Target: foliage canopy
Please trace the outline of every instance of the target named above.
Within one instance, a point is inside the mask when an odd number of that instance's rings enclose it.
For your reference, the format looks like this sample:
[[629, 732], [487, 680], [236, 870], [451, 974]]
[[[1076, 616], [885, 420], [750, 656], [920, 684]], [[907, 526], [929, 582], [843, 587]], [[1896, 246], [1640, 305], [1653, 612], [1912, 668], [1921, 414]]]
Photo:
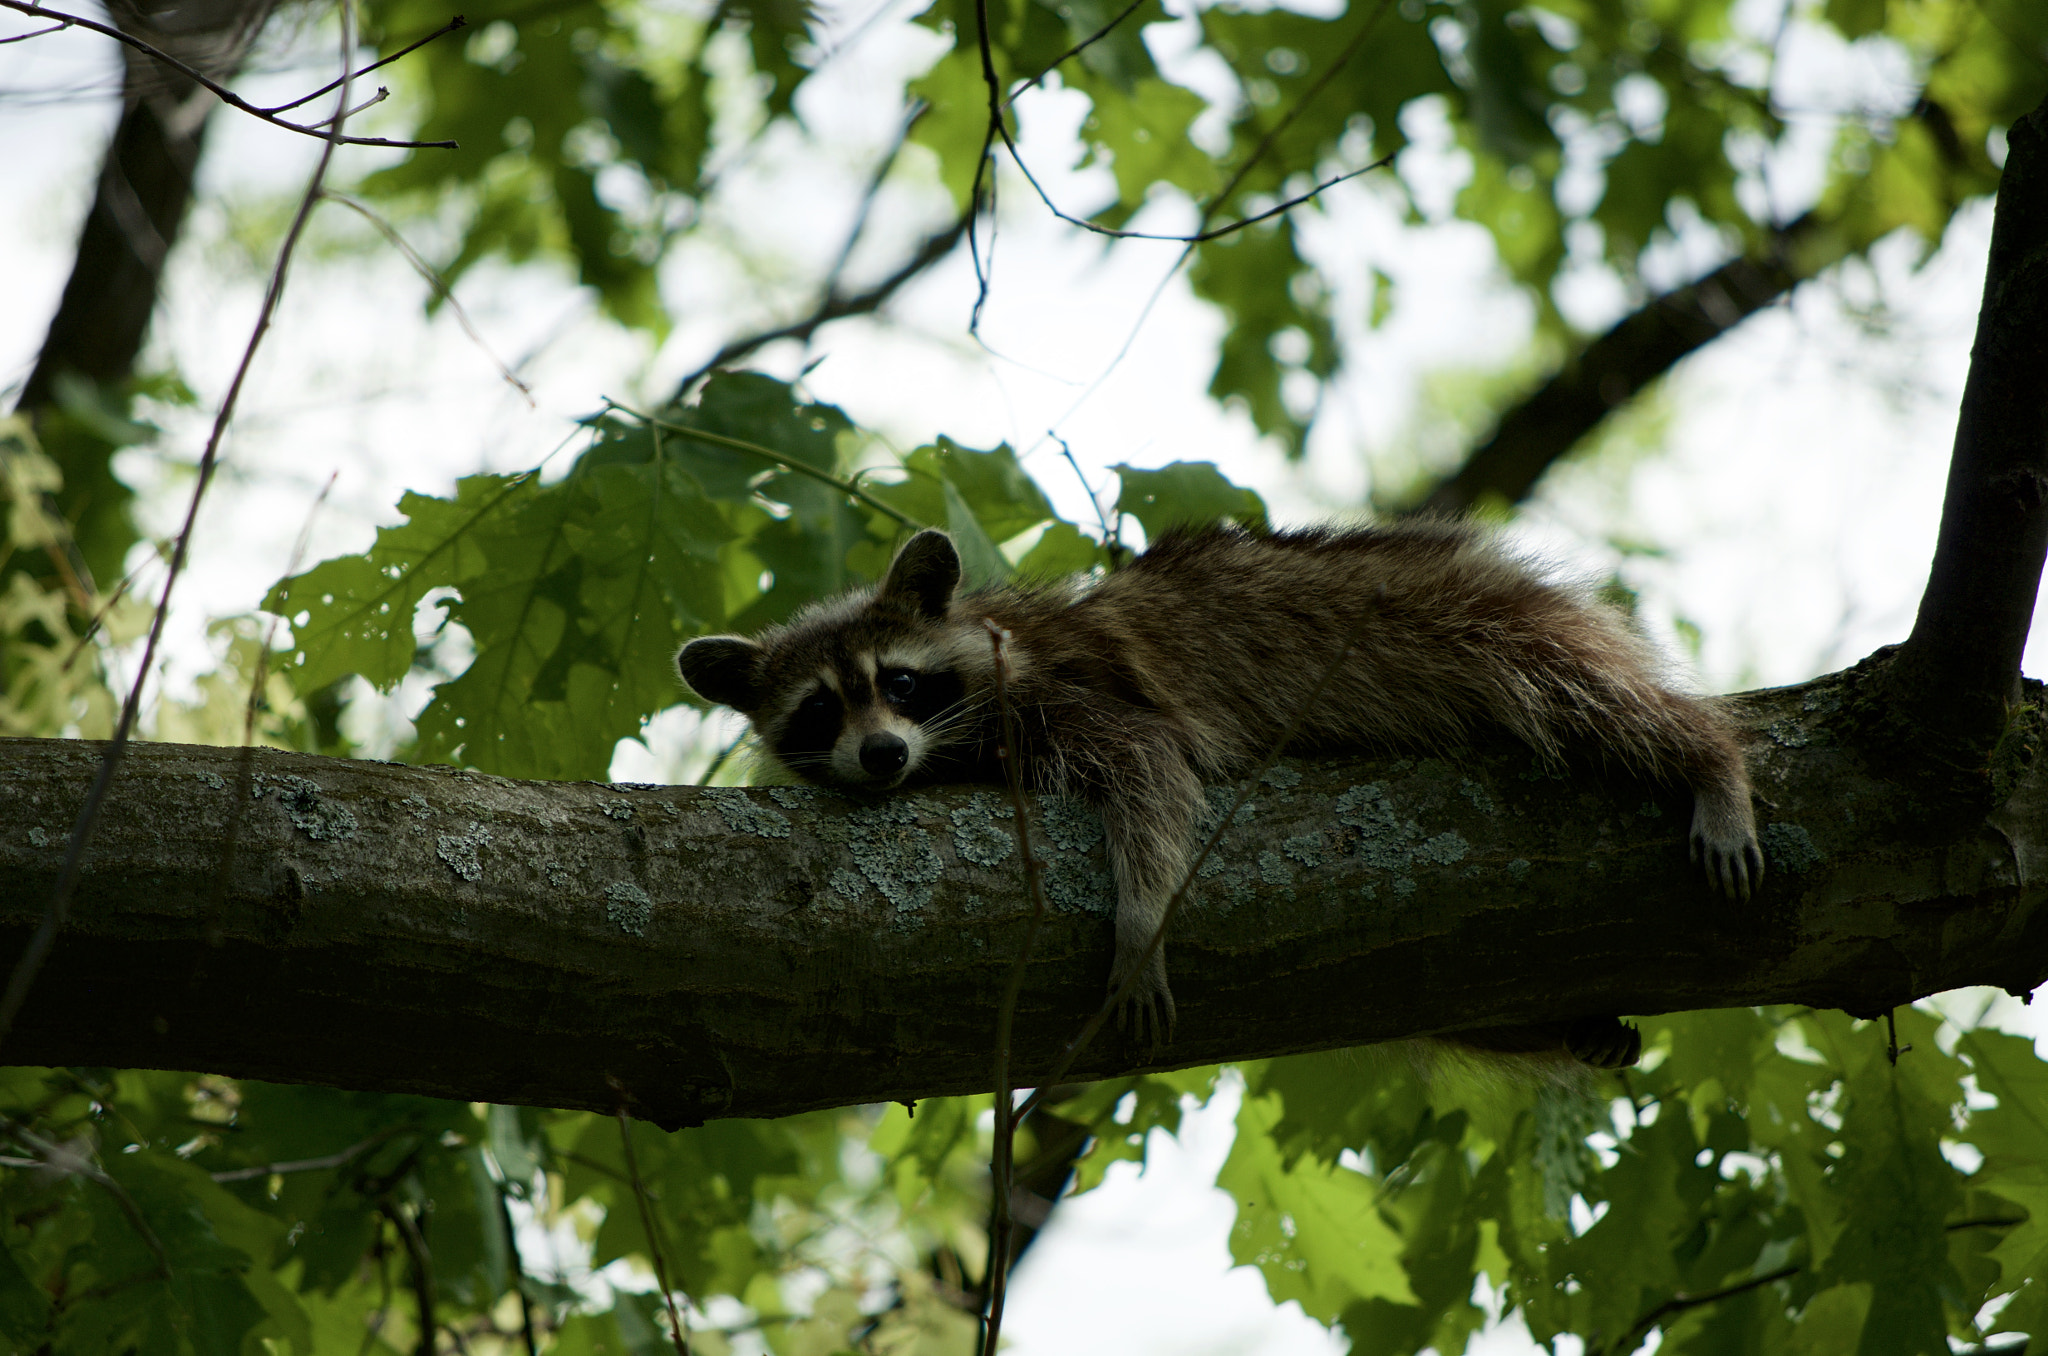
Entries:
[[[1072, 1179], [1085, 1190], [1220, 1087], [1240, 1099], [1237, 1142], [1218, 1182], [1238, 1203], [1232, 1254], [1363, 1352], [1462, 1351], [1495, 1297], [1544, 1342], [1576, 1333], [1590, 1350], [1632, 1352], [1657, 1331], [1667, 1351], [1926, 1353], [2000, 1332], [2048, 1336], [2048, 1076], [2026, 1041], [1915, 1009], [1900, 1013], [1896, 1064], [1882, 1026], [1817, 1011], [1740, 1010], [1652, 1018], [1645, 1067], [1595, 1091], [1523, 1087], [1343, 1053], [1123, 1080], [1080, 1090], [1036, 1125], [1045, 1144], [1064, 1121], [1087, 1138]], [[473, 1349], [651, 1353], [668, 1348], [647, 1264], [657, 1253], [696, 1306], [695, 1349], [962, 1351], [986, 1255], [987, 1098], [660, 1131], [594, 1116], [125, 1070], [12, 1070], [0, 1083], [0, 1338], [62, 1355], [434, 1350], [423, 1316]], [[1795, 122], [1773, 95], [1774, 43], [1742, 27], [1729, 0], [1365, 0], [1329, 15], [1226, 5], [1180, 17], [1227, 76], [1214, 91], [1177, 84], [1144, 38], [1159, 9], [997, 0], [922, 13], [942, 52], [908, 88], [906, 175], [943, 189], [933, 231], [968, 207], [987, 136], [981, 48], [1005, 85], [1042, 78], [1089, 100], [1076, 157], [1111, 168], [1115, 199], [1068, 210], [1120, 229], [1160, 203], [1206, 228], [1260, 212], [1318, 179], [1401, 153], [1381, 182], [1418, 219], [1462, 218], [1484, 226], [1560, 354], [1580, 341], [1556, 297], [1570, 267], [1605, 264], [1640, 302], [1654, 290], [1654, 248], [1694, 220], [1738, 254], [1798, 250], [1802, 277], [1903, 227], [1932, 243], [1961, 202], [1994, 186], [1998, 132], [2040, 97], [2048, 18], [2004, 0], [1835, 0], [1795, 11], [1804, 30], [1898, 52], [1913, 75], [1910, 98], [1843, 118], [1813, 202], [1774, 202], [1767, 167]], [[521, 777], [602, 778], [615, 745], [680, 698], [668, 657], [691, 634], [753, 628], [880, 570], [906, 524], [945, 525], [981, 577], [1113, 567], [1121, 533], [1061, 520], [1012, 452], [934, 440], [900, 457], [800, 389], [759, 373], [723, 372], [642, 414], [605, 408], [566, 473], [470, 476], [445, 497], [410, 493], [374, 546], [278, 582], [265, 605], [291, 623], [292, 647], [266, 678], [259, 628], [239, 625], [232, 671], [195, 706], [163, 708], [158, 731], [235, 740], [252, 686], [262, 738], [330, 752], [353, 751], [334, 718], [354, 680], [388, 691], [417, 671], [438, 680], [403, 755]], [[459, 153], [417, 153], [362, 185], [393, 212], [451, 213], [461, 236], [441, 267], [451, 281], [485, 259], [566, 258], [621, 323], [662, 332], [662, 262], [716, 207], [722, 174], [777, 131], [803, 136], [804, 87], [829, 60], [808, 4], [492, 3], [465, 43], [429, 46], [411, 67], [418, 135], [460, 139]], [[125, 518], [65, 497], [104, 480], [111, 448], [142, 435], [83, 391], [37, 436], [18, 420], [0, 431], [7, 534], [0, 547], [0, 731], [101, 733], [113, 706], [87, 623], [99, 600], [69, 595], [55, 561], [67, 539], [109, 579], [135, 539]], [[1190, 279], [1231, 321], [1210, 388], [1296, 448], [1342, 358], [1340, 316], [1285, 216], [1191, 248]], [[1123, 473], [1105, 524], [1260, 519], [1264, 505], [1205, 463]], [[378, 0], [366, 13], [387, 51], [446, 18], [417, 0]], [[1448, 200], [1432, 196], [1408, 150], [1462, 151], [1470, 176]], [[135, 614], [113, 610], [102, 634], [132, 636]]]

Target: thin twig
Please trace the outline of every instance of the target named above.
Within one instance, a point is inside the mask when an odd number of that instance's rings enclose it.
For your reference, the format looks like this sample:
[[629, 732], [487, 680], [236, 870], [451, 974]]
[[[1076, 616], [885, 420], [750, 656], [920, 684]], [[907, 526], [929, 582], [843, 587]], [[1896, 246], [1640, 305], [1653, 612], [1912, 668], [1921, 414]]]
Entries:
[[24, 41], [62, 31], [69, 27], [67, 23], [59, 22], [45, 28], [11, 36], [0, 39], [0, 46]]
[[[1717, 1302], [1793, 1276], [1804, 1270], [1803, 1264], [1791, 1264], [1769, 1273], [1712, 1291], [1695, 1294], [1679, 1292], [1646, 1313], [1610, 1351], [1615, 1353], [1632, 1352], [1648, 1330], [1670, 1315]], [[2012, 1227], [2027, 1222], [2024, 1218], [2000, 1217], [1981, 1217], [1944, 1224], [1944, 1231], [1949, 1233], [1976, 1228]]]
[[994, 1136], [991, 1161], [991, 1218], [983, 1325], [982, 1356], [995, 1356], [998, 1347], [1014, 1226], [1011, 1199], [1014, 1188], [1014, 1136], [1019, 1123], [1011, 1108], [1010, 1062], [1014, 1015], [1031, 955], [1046, 912], [1039, 860], [1032, 853], [1012, 706], [1006, 693], [1009, 662], [1005, 647], [1009, 632], [984, 618], [993, 651], [995, 695], [1000, 716], [1001, 743], [998, 750], [1012, 804], [1014, 830], [1033, 911], [998, 1008], [994, 1064]]
[[[1015, 164], [1049, 212], [1066, 223], [1111, 239], [1140, 239], [1197, 244], [1220, 238], [1289, 211], [1339, 184], [1392, 163], [1396, 153], [1391, 153], [1365, 166], [1324, 180], [1305, 192], [1285, 200], [1268, 209], [1218, 227], [1200, 229], [1192, 233], [1159, 233], [1114, 229], [1074, 216], [1059, 207], [1034, 175], [1015, 144], [1001, 111], [1009, 101], [998, 99], [992, 55], [983, 12], [982, 53], [983, 73], [990, 90], [990, 130], [999, 136]], [[1202, 212], [1202, 220], [1207, 222], [1232, 194], [1277, 139], [1361, 47], [1387, 5], [1384, 0], [1333, 63], [1262, 140], [1221, 191]], [[985, 0], [980, 0], [979, 14], [985, 7]]]
[[1026, 90], [1039, 87], [1048, 74], [1107, 36], [1141, 7], [1147, 0], [1132, 0], [1125, 8], [1094, 32], [1062, 53], [1035, 75], [1019, 83], [1004, 100], [1005, 107], [1011, 104]]
[[710, 786], [713, 779], [746, 741], [747, 732], [743, 732], [731, 740], [715, 755], [695, 785], [702, 787]]
[[1066, 440], [1050, 427], [1045, 434], [1059, 444], [1061, 453], [1087, 494], [1103, 533], [1103, 545], [1109, 556], [1110, 567], [1113, 571], [1121, 565], [1122, 547], [1118, 528], [1113, 528], [1097, 493], [1089, 482]]
[[1237, 794], [1184, 873], [1182, 881], [1167, 904], [1145, 950], [1124, 979], [1070, 1043], [1030, 1097], [1015, 1112], [1019, 1120], [1037, 1106], [1048, 1088], [1059, 1085], [1076, 1059], [1140, 981], [1151, 958], [1158, 951], [1172, 921], [1190, 893], [1198, 873], [1235, 819], [1256, 785], [1292, 741], [1310, 710], [1316, 708], [1324, 691], [1342, 669], [1384, 596], [1383, 587], [1352, 625], [1344, 641], [1307, 696], [1297, 707], [1261, 762], [1241, 781]]
[[661, 1293], [670, 1319], [672, 1341], [679, 1356], [689, 1356], [688, 1342], [669, 1279], [664, 1252], [650, 1204], [639, 1170], [630, 1131], [630, 1122], [623, 1100], [615, 1114], [619, 1126], [624, 1159]]
[[538, 1356], [538, 1342], [533, 1316], [533, 1304], [526, 1290], [526, 1274], [516, 1237], [516, 1231], [509, 1208], [509, 1194], [505, 1180], [495, 1183], [500, 1226], [505, 1234], [508, 1262], [512, 1275], [513, 1287], [519, 1298], [522, 1336], [527, 1356]]
[[872, 313], [889, 300], [904, 285], [948, 255], [970, 229], [972, 206], [954, 224], [929, 236], [898, 270], [863, 292], [841, 298], [829, 292], [806, 318], [729, 342], [676, 385], [678, 399], [709, 374], [770, 344], [787, 338], [807, 342], [824, 325], [840, 319]]
[[[979, 339], [979, 322], [992, 288], [996, 213], [996, 185], [989, 173], [993, 146], [999, 133], [1007, 143], [1000, 86], [994, 68], [986, 0], [976, 0], [975, 8], [978, 50], [988, 103], [988, 119], [977, 156], [975, 174], [971, 186], [967, 214], [970, 253], [977, 282], [977, 293], [968, 324], [968, 333]], [[990, 223], [989, 259], [985, 264], [972, 224], [985, 211]]]
[[821, 290], [826, 303], [838, 297], [840, 280], [867, 225], [875, 202], [908, 141], [911, 132], [929, 109], [929, 105], [920, 99], [906, 115], [892, 143], [873, 171], [836, 258], [826, 274]]
[[[327, 121], [338, 130], [321, 131], [322, 124], [307, 125], [291, 122], [262, 107], [253, 105], [195, 68], [150, 43], [116, 27], [76, 15], [51, 10], [31, 0], [0, 0], [0, 7], [33, 16], [54, 19], [61, 28], [75, 26], [110, 37], [175, 70], [212, 92], [229, 106], [281, 128], [334, 144], [360, 145], [410, 149], [459, 149], [455, 141], [420, 141], [344, 136], [338, 131], [339, 121], [347, 115], [338, 110], [336, 117]], [[451, 25], [432, 36], [437, 37], [455, 27]], [[352, 69], [342, 83], [354, 80]]]
[[430, 1254], [417, 1223], [393, 1202], [387, 1199], [378, 1202], [378, 1207], [397, 1233], [411, 1266], [419, 1330], [415, 1347], [415, 1356], [434, 1356], [439, 1327], [436, 1316], [435, 1286]]
[[260, 1165], [211, 1173], [210, 1178], [217, 1183], [232, 1183], [301, 1172], [324, 1170], [344, 1166], [368, 1150], [386, 1142], [401, 1131], [395, 1127], [378, 1133], [335, 1153], [313, 1158]]
[[[1198, 221], [1204, 223], [1211, 221], [1284, 132], [1355, 55], [1388, 9], [1391, 0], [1382, 0], [1322, 76], [1309, 87], [1275, 126], [1267, 131], [1224, 186], [1203, 207]], [[1165, 272], [1137, 316], [1118, 351], [1055, 423], [1064, 422], [1083, 406], [1109, 379], [1129, 353], [1169, 284], [1193, 256], [1196, 247], [1189, 243]]]
[[530, 409], [536, 407], [531, 387], [497, 356], [480, 334], [438, 270], [426, 261], [381, 214], [359, 200], [343, 193], [326, 190], [322, 196], [352, 209], [371, 223], [429, 285], [452, 312], [461, 328], [482, 353], [498, 368], [502, 378], [520, 392]]
[[[350, 78], [359, 78], [396, 61], [447, 34], [467, 26], [466, 18], [458, 14], [440, 28], [393, 53], [352, 72]], [[268, 107], [265, 111], [274, 114], [280, 114], [302, 105], [336, 88], [342, 82], [338, 79], [297, 99], [281, 104]]]
[[39, 1166], [68, 1175], [74, 1175], [93, 1182], [108, 1192], [158, 1263], [157, 1276], [166, 1281], [171, 1280], [172, 1270], [165, 1247], [125, 1188], [91, 1161], [83, 1152], [51, 1141], [24, 1126], [0, 1116], [7, 1133], [34, 1153]]
[[1793, 1276], [1803, 1270], [1803, 1266], [1796, 1264], [1782, 1267], [1772, 1272], [1710, 1292], [1692, 1295], [1681, 1292], [1646, 1313], [1610, 1351], [1617, 1353], [1633, 1351], [1643, 1335], [1664, 1317], [1693, 1308], [1717, 1302]]
[[913, 531], [924, 530], [925, 525], [868, 494], [852, 481], [831, 474], [762, 445], [662, 420], [623, 405], [608, 397], [602, 397], [606, 410], [614, 410], [645, 423], [652, 429], [763, 458], [781, 469], [803, 475], [833, 487]]
[[1367, 165], [1323, 180], [1304, 192], [1257, 213], [1220, 226], [1189, 233], [1160, 233], [1110, 228], [1069, 214], [1056, 204], [1025, 163], [1005, 127], [1002, 131], [1002, 139], [1014, 162], [1048, 211], [1060, 220], [1094, 234], [1109, 238], [1163, 241], [1194, 245], [1217, 239], [1282, 214], [1313, 199], [1330, 188], [1390, 164], [1398, 153], [1390, 153]]
[[[324, 138], [314, 171], [280, 247], [258, 316], [212, 426], [197, 467], [197, 474], [139, 665], [118, 722], [67, 842], [66, 854], [38, 929], [17, 961], [0, 1000], [0, 1044], [4, 1042], [64, 922], [101, 809], [123, 757], [138, 716], [142, 694], [160, 644], [173, 591], [187, 559], [199, 509], [217, 468], [219, 449], [259, 349], [281, 300], [290, 262], [318, 200], [338, 142], [336, 138]], [[341, 48], [344, 70], [350, 70], [355, 34], [354, 0], [344, 0], [341, 9]], [[343, 77], [336, 106], [340, 111], [349, 105], [351, 77]], [[21, 9], [24, 0], [0, 0], [0, 4]]]
[[60, 666], [60, 672], [68, 672], [104, 623], [106, 617], [125, 595], [133, 583], [135, 576], [132, 572], [120, 581], [113, 594], [104, 598], [92, 613], [85, 627]]
[[[249, 694], [245, 709], [242, 742], [245, 749], [253, 749], [255, 741], [255, 725], [263, 691], [267, 683], [270, 656], [278, 627], [284, 618], [274, 613], [268, 622], [253, 666]], [[337, 481], [339, 471], [332, 472], [309, 508], [289, 556], [284, 578], [296, 577], [308, 546], [317, 514]], [[238, 798], [238, 807], [247, 800], [246, 787], [244, 795]], [[227, 853], [233, 852], [232, 828]]]

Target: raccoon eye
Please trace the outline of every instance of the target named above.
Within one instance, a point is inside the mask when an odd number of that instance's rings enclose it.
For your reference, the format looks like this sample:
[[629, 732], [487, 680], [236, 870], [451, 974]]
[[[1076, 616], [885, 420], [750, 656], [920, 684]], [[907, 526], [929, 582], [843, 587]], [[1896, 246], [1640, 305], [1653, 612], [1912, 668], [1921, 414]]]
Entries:
[[825, 711], [830, 703], [830, 696], [822, 687], [802, 702], [800, 709], [805, 712], [815, 713]]
[[881, 676], [879, 686], [883, 695], [890, 700], [897, 702], [907, 701], [915, 692], [917, 687], [917, 676], [913, 671], [898, 669], [884, 672]]

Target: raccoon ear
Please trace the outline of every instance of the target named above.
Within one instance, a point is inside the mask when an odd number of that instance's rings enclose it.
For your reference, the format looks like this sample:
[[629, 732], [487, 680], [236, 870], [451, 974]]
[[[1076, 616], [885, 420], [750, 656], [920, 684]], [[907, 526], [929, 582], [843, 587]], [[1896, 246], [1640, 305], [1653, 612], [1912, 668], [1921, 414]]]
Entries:
[[677, 664], [683, 678], [696, 693], [709, 701], [750, 713], [758, 707], [761, 692], [755, 666], [762, 648], [753, 641], [736, 635], [693, 638], [678, 653]]
[[879, 591], [879, 598], [912, 602], [926, 617], [938, 618], [945, 613], [961, 578], [961, 563], [957, 552], [947, 533], [934, 529], [926, 529], [913, 536], [899, 551]]

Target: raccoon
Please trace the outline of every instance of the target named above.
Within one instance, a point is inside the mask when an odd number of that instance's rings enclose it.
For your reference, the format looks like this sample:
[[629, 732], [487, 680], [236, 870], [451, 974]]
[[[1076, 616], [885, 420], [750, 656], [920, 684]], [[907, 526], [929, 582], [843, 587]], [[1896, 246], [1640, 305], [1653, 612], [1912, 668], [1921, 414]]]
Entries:
[[[1171, 1033], [1175, 1010], [1156, 933], [1192, 862], [1206, 785], [1253, 773], [1293, 722], [1289, 751], [1447, 748], [1486, 727], [1504, 728], [1548, 758], [1592, 750], [1639, 774], [1692, 788], [1691, 856], [1728, 897], [1746, 899], [1764, 875], [1746, 770], [1729, 723], [1716, 708], [1659, 682], [1655, 657], [1617, 612], [1541, 577], [1470, 523], [1430, 519], [1382, 527], [1254, 532], [1229, 526], [1165, 533], [1128, 567], [1109, 575], [961, 590], [961, 560], [944, 532], [922, 530], [901, 548], [881, 583], [814, 606], [754, 639], [724, 635], [691, 640], [677, 656], [682, 676], [700, 696], [746, 714], [764, 751], [810, 782], [871, 791], [952, 780], [1002, 780], [990, 623], [1007, 635], [1005, 681], [1024, 781], [1034, 790], [1083, 797], [1101, 813], [1118, 890], [1113, 990], [1138, 971], [1121, 1017], [1155, 1042]], [[1553, 1038], [1588, 1064], [1632, 1064], [1640, 1042], [1611, 1017], [1539, 1033], [1519, 1028], [1467, 1043], [1519, 1053]]]

